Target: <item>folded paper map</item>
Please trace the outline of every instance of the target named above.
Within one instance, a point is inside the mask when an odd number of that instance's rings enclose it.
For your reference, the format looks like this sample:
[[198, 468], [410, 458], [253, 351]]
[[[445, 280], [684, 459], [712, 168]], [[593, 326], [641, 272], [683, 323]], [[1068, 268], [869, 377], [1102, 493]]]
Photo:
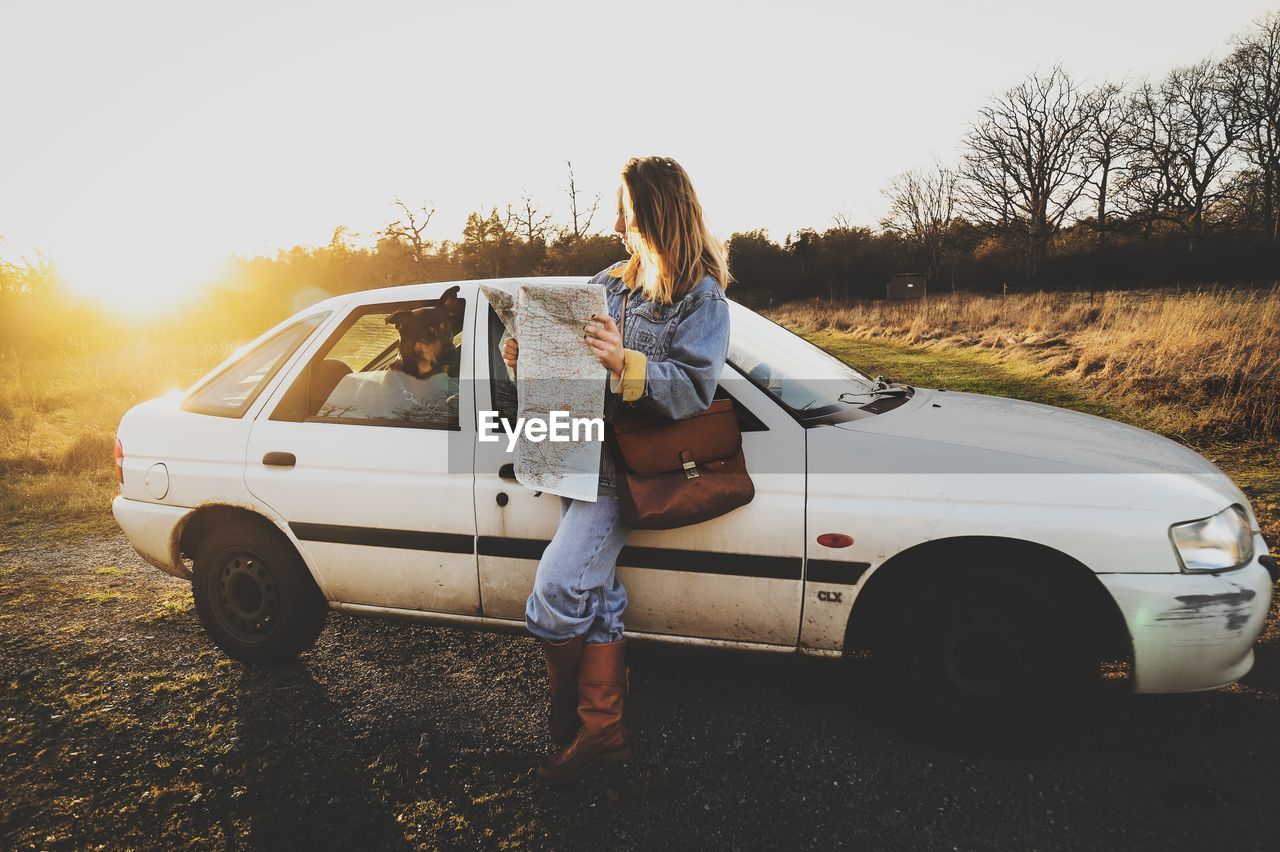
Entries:
[[[515, 377], [517, 393], [517, 417], [550, 422], [552, 411], [563, 411], [573, 418], [602, 418], [604, 408], [607, 372], [584, 340], [584, 328], [592, 316], [607, 312], [604, 291], [599, 285], [567, 283], [518, 283], [514, 284], [481, 284], [481, 289], [511, 335], [519, 341], [518, 369]], [[597, 496], [601, 443], [597, 440], [566, 441], [530, 440], [522, 433], [516, 445], [516, 480], [530, 489], [594, 502]]]

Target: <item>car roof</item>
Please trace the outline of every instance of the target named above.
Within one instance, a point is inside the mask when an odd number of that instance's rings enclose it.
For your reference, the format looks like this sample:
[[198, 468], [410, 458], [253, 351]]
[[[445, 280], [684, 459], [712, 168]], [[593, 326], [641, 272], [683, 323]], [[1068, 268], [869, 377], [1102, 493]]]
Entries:
[[527, 283], [582, 283], [589, 280], [590, 276], [522, 276], [505, 278], [460, 280], [437, 282], [426, 282], [369, 289], [325, 300], [312, 306], [313, 309], [321, 306], [332, 307], [329, 303], [339, 299], [351, 299], [351, 305], [431, 298], [438, 294], [439, 289], [456, 285], [465, 293], [473, 291], [481, 284], [497, 285]]

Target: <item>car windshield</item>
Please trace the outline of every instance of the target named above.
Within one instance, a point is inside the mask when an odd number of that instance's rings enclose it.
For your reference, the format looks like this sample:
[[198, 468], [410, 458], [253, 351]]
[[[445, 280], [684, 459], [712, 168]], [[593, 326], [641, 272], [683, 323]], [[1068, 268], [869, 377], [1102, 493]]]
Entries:
[[728, 362], [798, 415], [807, 417], [830, 413], [848, 407], [838, 399], [841, 393], [868, 394], [876, 388], [875, 380], [779, 325], [731, 301], [731, 339]]
[[197, 413], [236, 418], [243, 415], [265, 385], [288, 358], [311, 334], [327, 316], [326, 312], [300, 320], [239, 357], [213, 378], [190, 394], [182, 404], [183, 409]]

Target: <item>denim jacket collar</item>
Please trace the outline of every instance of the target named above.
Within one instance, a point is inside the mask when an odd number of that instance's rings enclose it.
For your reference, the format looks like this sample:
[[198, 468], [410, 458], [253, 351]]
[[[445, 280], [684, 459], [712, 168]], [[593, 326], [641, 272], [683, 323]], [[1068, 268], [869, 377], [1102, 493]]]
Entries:
[[[634, 288], [630, 288], [621, 277], [622, 270], [626, 267], [627, 261], [621, 261], [605, 270], [607, 280], [605, 285], [606, 293], [610, 296], [619, 296], [625, 292], [637, 292]], [[706, 275], [679, 300], [673, 301], [673, 306], [689, 299], [696, 294], [705, 294], [712, 292], [719, 295], [722, 291], [714, 277]]]

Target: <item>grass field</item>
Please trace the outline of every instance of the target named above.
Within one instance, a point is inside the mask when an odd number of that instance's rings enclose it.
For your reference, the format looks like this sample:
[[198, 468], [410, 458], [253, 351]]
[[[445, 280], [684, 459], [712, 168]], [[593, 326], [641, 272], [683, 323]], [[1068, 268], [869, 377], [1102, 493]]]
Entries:
[[92, 534], [116, 529], [108, 506], [117, 489], [113, 463], [114, 432], [123, 413], [138, 402], [191, 384], [235, 349], [235, 340], [198, 338], [194, 339], [142, 339], [115, 348], [29, 353], [0, 350], [0, 516], [6, 526], [28, 526], [40, 535], [54, 529], [58, 535]]
[[1169, 292], [1039, 293], [1003, 297], [972, 294], [933, 296], [921, 301], [883, 301], [836, 306], [823, 302], [796, 303], [776, 310], [771, 316], [794, 329], [840, 332], [858, 340], [881, 340], [937, 352], [985, 352], [1023, 378], [1061, 378], [1086, 397], [1138, 414], [1147, 428], [1186, 439], [1280, 438], [1280, 359], [1276, 339], [1280, 324], [1280, 286], [1269, 290]]
[[[1195, 447], [1229, 473], [1249, 493], [1271, 543], [1280, 543], [1280, 365], [1273, 334], [1280, 325], [1280, 289], [1250, 293], [1124, 294], [931, 297], [927, 302], [879, 302], [840, 307], [807, 302], [778, 309], [772, 315], [851, 364], [913, 384], [1018, 397], [1102, 415], [1160, 432]], [[31, 527], [33, 534], [86, 535], [115, 529], [108, 505], [116, 490], [112, 461], [113, 433], [123, 412], [139, 401], [188, 385], [230, 353], [238, 341], [205, 337], [188, 339], [141, 339], [116, 348], [32, 353], [0, 352], [0, 524]]]

